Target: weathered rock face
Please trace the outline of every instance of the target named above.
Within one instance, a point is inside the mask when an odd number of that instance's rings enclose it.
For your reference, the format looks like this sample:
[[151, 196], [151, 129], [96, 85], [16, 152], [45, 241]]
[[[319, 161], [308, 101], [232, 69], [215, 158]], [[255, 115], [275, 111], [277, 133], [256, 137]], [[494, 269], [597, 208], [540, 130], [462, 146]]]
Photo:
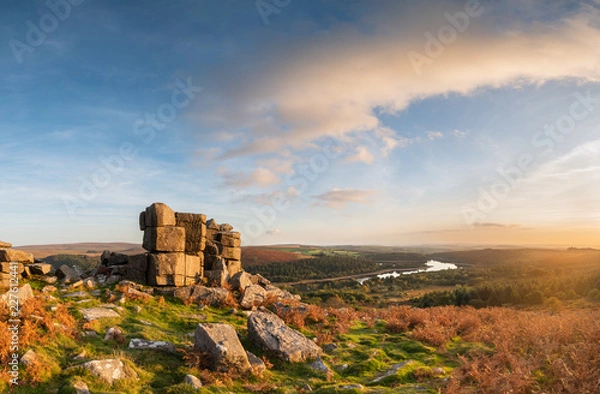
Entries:
[[[211, 283], [221, 286], [225, 285], [229, 277], [234, 275], [241, 271], [241, 234], [233, 231], [233, 227], [227, 224], [218, 225], [214, 219], [207, 221], [205, 215], [201, 214], [175, 212], [163, 203], [154, 203], [140, 214], [140, 229], [144, 231], [143, 247], [150, 252], [148, 259], [147, 275], [143, 273], [142, 258], [133, 262], [131, 257], [128, 269], [128, 278], [158, 286], [189, 286], [200, 282], [203, 277], [209, 278]], [[183, 269], [179, 261], [181, 257], [174, 258], [173, 253], [184, 253]], [[223, 263], [212, 268], [216, 260]]]
[[199, 324], [195, 333], [195, 347], [202, 352], [206, 352], [210, 360], [210, 366], [212, 370], [225, 372], [230, 371], [245, 372], [249, 371], [251, 367], [244, 349], [240, 342], [235, 330], [232, 325], [219, 323], [217, 324]]
[[1, 241], [0, 242], [0, 249], [4, 249], [11, 248], [12, 246], [12, 244], [7, 242]]
[[240, 301], [240, 306], [245, 309], [252, 309], [253, 307], [257, 307], [261, 305], [264, 301], [267, 293], [264, 288], [259, 285], [252, 285], [245, 288], [243, 295]]
[[51, 272], [52, 268], [52, 264], [40, 263], [35, 263], [28, 266], [30, 270], [31, 273], [35, 275], [45, 275]]
[[290, 328], [276, 315], [268, 312], [256, 311], [248, 317], [248, 336], [255, 343], [276, 356], [290, 362], [302, 362], [308, 359], [315, 359], [322, 354], [322, 349], [297, 331]]
[[232, 276], [229, 282], [233, 289], [238, 291], [242, 291], [249, 286], [253, 284], [251, 279], [251, 275], [246, 272], [242, 271], [237, 273]]
[[63, 279], [66, 283], [67, 282], [79, 279], [79, 274], [72, 268], [66, 265], [63, 265], [56, 270], [56, 275], [59, 279]]
[[133, 256], [129, 256], [129, 262], [127, 268], [127, 279], [135, 282], [145, 284], [148, 280], [147, 276], [148, 268], [148, 256], [147, 252], [142, 254], [135, 255]]
[[221, 287], [214, 288], [210, 288], [202, 286], [194, 286], [191, 296], [192, 301], [198, 303], [209, 305], [218, 306], [224, 304], [229, 296], [229, 292], [225, 289]]
[[164, 203], [155, 203], [145, 209], [145, 211], [140, 215], [140, 229], [143, 231], [147, 227], [155, 227], [176, 226], [176, 220], [174, 211]]
[[146, 227], [143, 240], [143, 248], [152, 252], [185, 252], [185, 242], [186, 236], [184, 227]]
[[189, 255], [185, 255], [185, 277], [185, 286], [195, 285], [203, 276], [204, 256], [205, 255], [201, 254], [197, 256], [187, 254]]
[[115, 359], [106, 359], [104, 360], [95, 360], [87, 362], [81, 365], [81, 367], [86, 369], [95, 375], [106, 381], [107, 383], [112, 384], [116, 380], [125, 378], [124, 364], [121, 360]]
[[149, 255], [148, 270], [148, 282], [150, 285], [167, 286], [185, 286], [185, 253], [164, 253], [156, 254], [152, 253]]
[[176, 225], [185, 228], [185, 234], [186, 238], [185, 245], [185, 252], [189, 254], [198, 254], [204, 250], [206, 239], [206, 215], [189, 213], [180, 213], [178, 212], [175, 214], [176, 218]]
[[18, 250], [12, 249], [0, 249], [0, 262], [18, 262], [25, 263], [29, 264], [34, 263], [34, 257], [32, 254]]

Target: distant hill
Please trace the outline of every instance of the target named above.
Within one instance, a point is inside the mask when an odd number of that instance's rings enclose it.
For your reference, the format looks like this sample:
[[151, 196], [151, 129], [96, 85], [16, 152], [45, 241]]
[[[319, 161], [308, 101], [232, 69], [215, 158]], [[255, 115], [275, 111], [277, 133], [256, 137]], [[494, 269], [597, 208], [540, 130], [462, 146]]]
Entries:
[[99, 255], [105, 250], [132, 255], [134, 254], [143, 253], [144, 251], [140, 244], [118, 242], [110, 243], [87, 242], [83, 243], [63, 244], [37, 245], [27, 245], [15, 247], [21, 250], [26, 251], [34, 254], [35, 257], [41, 259], [49, 256], [61, 254], [73, 254], [91, 256], [95, 256]]
[[[105, 250], [132, 255], [146, 252], [139, 244], [116, 242], [111, 243], [89, 242], [84, 243], [62, 244], [38, 245], [27, 245], [15, 247], [21, 250], [33, 253], [36, 258], [43, 259], [50, 256], [61, 255], [69, 255], [98, 256]], [[281, 250], [277, 247], [265, 246], [248, 246], [242, 248], [242, 257], [244, 265], [249, 266], [260, 264], [267, 264], [275, 262], [288, 262], [310, 257], [297, 252], [292, 252]]]
[[596, 269], [600, 268], [600, 250], [592, 249], [571, 249], [567, 250], [545, 249], [490, 249], [459, 251], [436, 253], [428, 255], [428, 257], [442, 261], [458, 262], [464, 264], [480, 266], [491, 266], [501, 264], [521, 264], [525, 263], [550, 268], [586, 268]]

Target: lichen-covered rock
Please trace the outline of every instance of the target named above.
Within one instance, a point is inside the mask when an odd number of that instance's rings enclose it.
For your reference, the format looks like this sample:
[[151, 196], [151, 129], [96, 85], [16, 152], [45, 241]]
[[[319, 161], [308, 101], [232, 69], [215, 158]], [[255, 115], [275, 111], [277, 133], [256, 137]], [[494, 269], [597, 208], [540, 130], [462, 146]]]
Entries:
[[232, 276], [229, 282], [233, 289], [237, 291], [242, 291], [249, 286], [253, 284], [251, 279], [251, 275], [244, 271], [242, 271]]
[[133, 338], [130, 342], [128, 347], [131, 349], [152, 350], [157, 350], [172, 353], [176, 353], [176, 348], [172, 343], [164, 341], [153, 341], [142, 339], [137, 338]]
[[128, 264], [129, 257], [127, 255], [106, 250], [101, 254], [101, 264], [105, 266], [124, 265]]
[[245, 309], [252, 309], [253, 307], [257, 307], [263, 304], [267, 293], [264, 288], [258, 285], [250, 285], [252, 286], [246, 287], [240, 300], [240, 306]]
[[255, 311], [248, 317], [248, 336], [254, 343], [278, 357], [290, 362], [302, 362], [309, 359], [315, 359], [323, 354], [322, 349], [299, 332], [287, 326], [284, 321], [274, 314], [269, 312]]
[[87, 362], [81, 365], [82, 368], [89, 370], [92, 374], [96, 375], [111, 385], [116, 380], [125, 378], [124, 364], [121, 360], [115, 359], [105, 359], [103, 360], [95, 360]]
[[227, 289], [219, 287], [214, 288], [210, 288], [203, 286], [194, 286], [191, 294], [190, 298], [193, 302], [202, 304], [206, 305], [219, 306], [225, 304], [229, 296], [229, 292]]
[[90, 308], [82, 309], [80, 311], [87, 322], [103, 318], [112, 318], [119, 317], [119, 314], [113, 310], [105, 308], [99, 307], [94, 308]]
[[213, 324], [199, 324], [195, 333], [195, 347], [199, 350], [206, 353], [210, 360], [209, 368], [215, 371], [229, 372], [227, 371], [248, 372], [251, 368], [246, 353], [233, 327], [228, 324], [217, 323]]

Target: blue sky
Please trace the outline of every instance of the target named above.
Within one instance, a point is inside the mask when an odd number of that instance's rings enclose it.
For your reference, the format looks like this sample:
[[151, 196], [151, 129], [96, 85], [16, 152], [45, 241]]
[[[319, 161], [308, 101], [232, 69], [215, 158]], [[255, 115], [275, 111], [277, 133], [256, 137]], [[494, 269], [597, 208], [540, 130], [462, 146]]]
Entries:
[[600, 5], [597, 1], [421, 2], [410, 4], [393, 1], [129, 1], [58, 0], [52, 1], [5, 1], [0, 18], [0, 32], [5, 43], [0, 54], [0, 169], [0, 239], [23, 245], [88, 241], [140, 241], [136, 215], [147, 205], [161, 200], [179, 211], [203, 212], [243, 231], [245, 244], [298, 243], [333, 244], [423, 244], [427, 243], [599, 245], [600, 117]]

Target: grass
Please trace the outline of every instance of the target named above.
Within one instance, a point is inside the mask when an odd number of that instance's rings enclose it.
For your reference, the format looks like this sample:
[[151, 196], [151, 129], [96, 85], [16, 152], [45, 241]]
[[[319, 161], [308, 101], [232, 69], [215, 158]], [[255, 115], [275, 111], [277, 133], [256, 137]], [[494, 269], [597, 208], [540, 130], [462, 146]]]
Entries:
[[[246, 314], [228, 307], [202, 307], [185, 304], [171, 297], [153, 297], [150, 301], [129, 300], [119, 305], [119, 317], [86, 323], [77, 309], [108, 303], [106, 295], [83, 304], [64, 298], [42, 300], [41, 292], [36, 291], [36, 299], [23, 308], [22, 319], [28, 322], [22, 349], [34, 349], [41, 361], [31, 367], [23, 367], [20, 386], [12, 389], [13, 393], [35, 393], [42, 392], [73, 393], [71, 386], [77, 380], [84, 381], [94, 393], [192, 393], [191, 388], [182, 383], [186, 374], [198, 376], [205, 384], [205, 393], [299, 393], [307, 383], [315, 393], [439, 393], [459, 393], [477, 389], [492, 393], [506, 391], [529, 393], [561, 391], [578, 392], [594, 392], [593, 382], [599, 382], [598, 372], [591, 369], [600, 359], [600, 311], [596, 309], [528, 312], [505, 308], [475, 309], [467, 307], [440, 307], [425, 309], [402, 307], [357, 310], [352, 308], [291, 307], [285, 314], [282, 309], [278, 312], [289, 324], [322, 345], [334, 342], [338, 347], [321, 358], [332, 371], [328, 374], [313, 370], [305, 364], [291, 364], [272, 359], [247, 339]], [[201, 322], [225, 322], [233, 325], [240, 336], [244, 347], [260, 357], [266, 357], [272, 366], [264, 375], [241, 378], [200, 370], [186, 363], [185, 356], [191, 349], [194, 339], [190, 335]], [[84, 351], [86, 361], [105, 358], [118, 358], [125, 363], [128, 377], [110, 386], [89, 372], [77, 367], [82, 361], [74, 361], [74, 356]], [[170, 341], [178, 348], [176, 354], [126, 348], [131, 338]], [[119, 326], [125, 337], [125, 341], [103, 340], [106, 329]], [[7, 360], [5, 331], [0, 330], [0, 357], [4, 366]], [[402, 366], [379, 381], [373, 382], [398, 364]], [[83, 330], [96, 331], [97, 337], [80, 336]], [[3, 375], [0, 392], [9, 391]], [[59, 322], [66, 328], [56, 329], [53, 322]], [[364, 389], [342, 388], [360, 384]], [[58, 311], [50, 311], [49, 307], [59, 305]]]

